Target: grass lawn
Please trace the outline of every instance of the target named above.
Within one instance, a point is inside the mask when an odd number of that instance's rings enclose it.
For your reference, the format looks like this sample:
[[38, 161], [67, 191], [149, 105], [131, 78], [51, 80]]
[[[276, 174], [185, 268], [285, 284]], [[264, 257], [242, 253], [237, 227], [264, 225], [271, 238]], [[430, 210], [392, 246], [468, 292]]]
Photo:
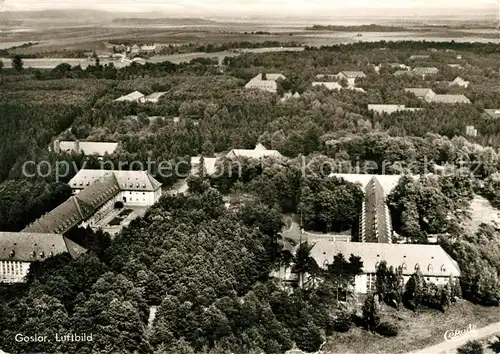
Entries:
[[335, 333], [329, 337], [323, 349], [325, 353], [404, 353], [440, 343], [444, 341], [444, 334], [447, 330], [464, 329], [470, 324], [475, 325], [478, 329], [492, 323], [499, 321], [499, 308], [478, 306], [463, 300], [459, 300], [444, 313], [429, 310], [416, 314], [409, 310], [403, 308], [398, 311], [385, 305], [381, 311], [381, 320], [396, 323], [399, 327], [399, 333], [397, 337], [388, 338], [368, 332], [356, 326], [346, 333]]
[[120, 225], [123, 220], [123, 219], [117, 216], [118, 217], [113, 218], [109, 223], [110, 226], [116, 226]]

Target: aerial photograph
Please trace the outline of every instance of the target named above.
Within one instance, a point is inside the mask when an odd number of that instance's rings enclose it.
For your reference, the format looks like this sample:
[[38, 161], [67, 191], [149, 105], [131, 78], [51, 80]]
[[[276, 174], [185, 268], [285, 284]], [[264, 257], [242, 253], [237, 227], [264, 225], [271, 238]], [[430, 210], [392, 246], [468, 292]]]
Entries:
[[0, 354], [500, 354], [500, 0], [0, 0]]

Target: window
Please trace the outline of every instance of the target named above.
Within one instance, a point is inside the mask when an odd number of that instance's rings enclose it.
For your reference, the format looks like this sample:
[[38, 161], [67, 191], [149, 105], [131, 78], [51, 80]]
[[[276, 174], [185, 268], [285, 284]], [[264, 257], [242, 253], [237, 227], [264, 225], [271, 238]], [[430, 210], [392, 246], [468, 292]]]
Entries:
[[375, 290], [376, 283], [375, 282], [375, 278], [376, 278], [375, 274], [367, 274], [367, 291], [370, 292]]
[[405, 263], [403, 263], [401, 267], [402, 267], [403, 270], [407, 270], [407, 264]]
[[441, 272], [446, 272], [446, 269], [444, 263], [441, 267]]
[[419, 264], [418, 263], [414, 265], [416, 266], [414, 267], [415, 271], [419, 270], [420, 268]]
[[427, 270], [429, 271], [427, 272], [432, 272], [433, 270], [433, 268], [431, 264], [429, 264]]

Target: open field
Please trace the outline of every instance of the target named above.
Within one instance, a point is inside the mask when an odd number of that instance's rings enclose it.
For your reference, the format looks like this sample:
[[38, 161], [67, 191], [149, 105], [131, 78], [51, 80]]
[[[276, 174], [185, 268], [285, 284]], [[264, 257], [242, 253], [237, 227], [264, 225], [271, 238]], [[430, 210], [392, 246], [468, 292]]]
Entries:
[[[40, 42], [30, 48], [20, 48], [15, 51], [19, 54], [29, 54], [69, 50], [104, 50], [106, 41], [118, 42], [123, 41], [134, 41], [140, 43], [156, 43], [179, 44], [183, 43], [204, 44], [210, 43], [217, 44], [246, 41], [256, 43], [267, 41], [275, 41], [283, 43], [295, 42], [301, 45], [318, 46], [365, 41], [370, 42], [383, 40], [390, 41], [415, 40], [471, 42], [489, 42], [498, 40], [498, 34], [490, 29], [466, 29], [418, 28], [414, 30], [398, 32], [371, 32], [327, 31], [306, 31], [302, 25], [285, 25], [278, 27], [262, 24], [241, 24], [230, 23], [206, 26], [150, 26], [142, 28], [135, 27], [103, 26], [96, 27], [95, 25], [70, 27], [60, 27], [43, 29], [35, 28], [28, 28], [6, 31], [2, 32], [2, 48], [6, 48], [19, 45], [25, 42]], [[267, 34], [251, 34], [257, 31], [269, 32]]]
[[491, 224], [496, 226], [500, 225], [500, 211], [494, 208], [488, 200], [481, 196], [475, 195], [474, 199], [472, 200], [470, 209], [471, 213], [471, 219], [466, 222], [466, 227], [472, 232], [476, 232], [478, 228], [481, 223]]
[[396, 310], [387, 306], [382, 309], [382, 321], [387, 321], [395, 323], [399, 326], [399, 333], [397, 337], [390, 338], [371, 333], [359, 328], [353, 328], [347, 333], [336, 333], [328, 339], [323, 349], [325, 353], [341, 353], [345, 354], [366, 353], [405, 353], [437, 344], [444, 341], [444, 335], [447, 330], [464, 329], [470, 324], [475, 325], [478, 329], [498, 321], [498, 308], [483, 307], [460, 299], [456, 304], [450, 307], [445, 314], [435, 311], [427, 311], [417, 314], [406, 309]]

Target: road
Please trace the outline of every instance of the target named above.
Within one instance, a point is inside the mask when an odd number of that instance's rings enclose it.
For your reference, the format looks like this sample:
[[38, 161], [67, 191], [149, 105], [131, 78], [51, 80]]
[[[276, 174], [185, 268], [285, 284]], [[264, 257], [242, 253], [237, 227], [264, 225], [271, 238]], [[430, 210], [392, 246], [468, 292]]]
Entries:
[[461, 346], [470, 340], [479, 340], [496, 334], [500, 334], [500, 322], [498, 322], [479, 329], [474, 332], [466, 334], [458, 340], [449, 342], [445, 341], [439, 344], [416, 351], [411, 352], [407, 354], [455, 354], [457, 348]]

